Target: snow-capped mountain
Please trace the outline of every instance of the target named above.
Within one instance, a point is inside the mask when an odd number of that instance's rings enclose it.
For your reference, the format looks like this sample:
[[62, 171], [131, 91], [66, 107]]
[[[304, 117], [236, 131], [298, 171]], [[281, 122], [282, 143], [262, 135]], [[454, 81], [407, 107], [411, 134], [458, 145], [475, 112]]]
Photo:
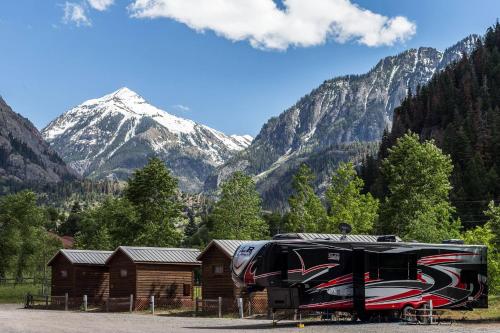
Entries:
[[445, 68], [449, 64], [457, 60], [465, 53], [470, 54], [479, 36], [471, 35], [443, 52], [430, 47], [422, 47], [405, 51], [400, 54], [383, 58], [368, 73], [360, 75], [348, 75], [327, 80], [277, 117], [272, 118], [266, 123], [250, 146], [218, 169], [216, 174], [208, 178], [206, 185], [207, 190], [215, 188], [233, 172], [239, 169], [255, 176], [259, 188], [268, 207], [270, 201], [274, 201], [272, 208], [276, 208], [280, 200], [286, 200], [290, 190], [290, 178], [298, 164], [306, 161], [313, 169], [317, 166], [318, 185], [324, 184], [340, 159], [351, 159], [354, 155], [362, 153], [359, 143], [379, 141], [385, 128], [390, 128], [394, 110], [410, 91], [415, 92], [417, 86], [427, 83], [435, 72]]
[[94, 178], [114, 177], [120, 179], [126, 179], [134, 169], [144, 166], [150, 157], [157, 156], [164, 160], [175, 176], [179, 178], [181, 190], [196, 191], [200, 190], [206, 177], [216, 167], [222, 164], [239, 151], [247, 147], [253, 141], [251, 136], [226, 135], [219, 131], [193, 121], [175, 116], [150, 104], [143, 98], [128, 88], [122, 88], [112, 93], [96, 99], [89, 100], [71, 109], [54, 120], [42, 130], [43, 136], [65, 161], [82, 175]]

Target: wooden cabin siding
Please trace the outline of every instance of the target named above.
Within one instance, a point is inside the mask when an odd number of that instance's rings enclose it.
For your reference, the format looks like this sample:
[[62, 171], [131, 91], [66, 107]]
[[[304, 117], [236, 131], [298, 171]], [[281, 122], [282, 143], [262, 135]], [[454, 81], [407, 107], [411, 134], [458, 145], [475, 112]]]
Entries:
[[[194, 269], [198, 266], [192, 265], [182, 265], [178, 264], [174, 265], [170, 264], [136, 264], [137, 278], [136, 297], [148, 297], [152, 296], [164, 298], [191, 299], [192, 297], [194, 278]], [[184, 288], [188, 288], [188, 294], [184, 294]]]
[[[202, 259], [202, 299], [217, 299], [218, 297], [229, 298], [235, 298], [235, 286], [231, 276], [230, 265], [232, 260], [216, 246], [213, 246], [205, 252]], [[214, 273], [213, 266], [223, 265], [223, 273]]]
[[109, 295], [109, 271], [107, 266], [98, 266], [80, 265], [78, 266], [74, 266], [74, 277], [75, 275], [74, 293], [75, 297], [83, 297], [83, 295], [87, 295], [89, 297], [89, 301], [98, 301], [107, 299]]
[[[118, 297], [127, 297], [131, 295], [136, 293], [136, 266], [134, 262], [125, 254], [120, 251], [114, 254], [108, 264], [109, 268], [109, 297], [115, 298]], [[121, 269], [125, 269], [127, 272], [127, 277], [121, 277]]]
[[[53, 262], [51, 266], [52, 273], [51, 276], [51, 296], [64, 296], [66, 292], [71, 297], [73, 297], [73, 283], [74, 279], [73, 268], [71, 263], [68, 259], [61, 255], [59, 255]], [[62, 271], [67, 271], [67, 276], [65, 277], [62, 276]]]

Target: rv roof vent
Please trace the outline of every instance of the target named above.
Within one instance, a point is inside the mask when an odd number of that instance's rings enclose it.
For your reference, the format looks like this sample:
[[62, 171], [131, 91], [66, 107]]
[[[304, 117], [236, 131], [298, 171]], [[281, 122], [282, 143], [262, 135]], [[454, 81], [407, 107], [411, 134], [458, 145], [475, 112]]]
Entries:
[[397, 242], [397, 237], [394, 235], [385, 235], [377, 237], [377, 242]]
[[447, 240], [443, 240], [442, 243], [445, 244], [464, 244], [464, 241], [460, 239], [449, 239]]

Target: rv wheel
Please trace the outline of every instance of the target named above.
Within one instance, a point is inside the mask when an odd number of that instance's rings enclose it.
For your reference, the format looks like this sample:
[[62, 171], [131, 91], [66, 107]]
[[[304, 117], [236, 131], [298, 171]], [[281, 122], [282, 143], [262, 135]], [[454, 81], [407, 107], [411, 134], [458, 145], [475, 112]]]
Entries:
[[411, 322], [412, 321], [416, 321], [414, 308], [410, 305], [407, 305], [402, 309], [401, 314], [401, 318], [404, 320]]

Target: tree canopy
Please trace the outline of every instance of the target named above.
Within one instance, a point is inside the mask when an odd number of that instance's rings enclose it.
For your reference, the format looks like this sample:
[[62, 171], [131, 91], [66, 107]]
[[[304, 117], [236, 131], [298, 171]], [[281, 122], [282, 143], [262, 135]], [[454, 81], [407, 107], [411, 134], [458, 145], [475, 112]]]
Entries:
[[397, 140], [396, 144], [388, 150], [388, 157], [382, 161], [382, 172], [387, 182], [389, 193], [382, 205], [378, 226], [378, 231], [382, 233], [393, 233], [409, 240], [416, 240], [428, 242], [439, 242], [445, 239], [458, 237], [460, 224], [453, 217], [454, 210], [449, 201], [449, 193], [451, 189], [450, 178], [453, 167], [450, 157], [446, 155], [431, 141], [420, 143], [418, 135], [409, 133]]
[[327, 222], [327, 213], [320, 199], [314, 191], [313, 182], [315, 177], [311, 170], [306, 164], [302, 164], [293, 178], [293, 182], [292, 184], [294, 192], [289, 198], [290, 212], [288, 216], [286, 228], [288, 232], [319, 232], [324, 229]]
[[378, 216], [378, 201], [369, 193], [363, 195], [362, 190], [364, 185], [363, 181], [357, 174], [353, 164], [349, 162], [347, 163], [341, 162], [332, 177], [331, 183], [326, 192], [326, 199], [328, 207], [328, 223], [322, 231], [328, 233], [338, 233], [339, 224], [343, 222], [351, 225], [353, 233], [364, 234], [370, 233]]
[[264, 239], [269, 237], [269, 231], [268, 226], [262, 217], [261, 210], [261, 199], [254, 182], [250, 176], [245, 175], [241, 172], [235, 172], [230, 179], [222, 184], [220, 199], [216, 203], [211, 216], [212, 223], [210, 235], [212, 239], [229, 239], [252, 240]]

